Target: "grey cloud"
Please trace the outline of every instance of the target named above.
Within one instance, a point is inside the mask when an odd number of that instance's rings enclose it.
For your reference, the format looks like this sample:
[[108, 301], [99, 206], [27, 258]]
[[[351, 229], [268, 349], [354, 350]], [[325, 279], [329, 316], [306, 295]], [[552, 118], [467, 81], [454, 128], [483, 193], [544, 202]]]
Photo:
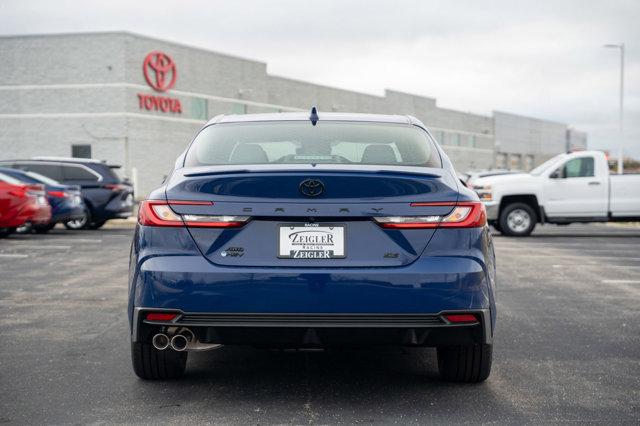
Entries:
[[569, 123], [589, 130], [592, 147], [605, 147], [616, 142], [609, 129], [615, 126], [617, 114], [617, 57], [615, 51], [601, 48], [603, 43], [624, 41], [628, 43], [627, 93], [627, 135], [629, 151], [640, 157], [640, 31], [640, 1], [403, 1], [328, 1], [306, 2], [289, 0], [261, 1], [160, 1], [152, 0], [96, 2], [3, 0], [0, 4], [0, 34], [110, 30], [128, 30], [266, 62], [270, 73], [377, 94], [388, 88], [436, 97], [441, 106], [484, 113], [497, 109]]

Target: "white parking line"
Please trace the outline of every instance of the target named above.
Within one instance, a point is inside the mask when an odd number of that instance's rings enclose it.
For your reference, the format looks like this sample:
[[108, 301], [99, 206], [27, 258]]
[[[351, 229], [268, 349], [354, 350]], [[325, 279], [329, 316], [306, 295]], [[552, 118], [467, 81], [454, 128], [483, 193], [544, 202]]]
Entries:
[[[85, 243], [102, 243], [102, 239], [97, 239], [63, 238], [45, 238], [37, 240], [42, 243], [49, 242], [64, 242]], [[11, 245], [16, 245], [33, 244], [34, 240], [3, 240], [3, 246], [6, 242]]]
[[27, 245], [22, 245], [19, 247], [14, 247], [11, 249], [17, 249], [22, 250], [26, 249], [31, 250], [65, 250], [73, 248], [71, 247], [73, 246], [65, 245], [49, 245], [45, 246]]
[[50, 238], [49, 241], [64, 242], [68, 242], [87, 243], [102, 243], [102, 239], [92, 239], [72, 238]]
[[534, 257], [546, 257], [561, 258], [581, 260], [594, 259], [605, 259], [625, 261], [640, 261], [640, 257], [611, 256], [602, 256], [595, 254], [573, 255], [567, 255], [555, 253], [551, 253], [545, 254], [541, 253], [539, 254], [529, 254], [525, 256], [529, 258]]
[[24, 254], [1, 254], [0, 252], [0, 258], [28, 258], [29, 256], [30, 255]]
[[603, 247], [627, 247], [631, 248], [638, 247], [638, 241], [640, 237], [627, 243], [611, 243], [604, 241], [594, 241], [590, 240], [574, 242], [564, 241], [558, 241], [554, 242], [550, 241], [539, 242], [529, 241], [504, 241], [500, 240], [495, 242], [497, 246], [515, 246], [522, 247], [523, 245], [527, 245], [541, 247], [556, 247], [573, 246], [582, 247], [587, 246], [594, 247], [592, 246]]
[[605, 284], [640, 284], [640, 280], [602, 280], [601, 282]]

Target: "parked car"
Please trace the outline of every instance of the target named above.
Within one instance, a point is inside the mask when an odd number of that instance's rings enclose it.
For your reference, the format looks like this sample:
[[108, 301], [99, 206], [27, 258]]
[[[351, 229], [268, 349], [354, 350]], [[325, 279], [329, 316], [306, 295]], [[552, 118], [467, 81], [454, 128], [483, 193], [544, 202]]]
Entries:
[[25, 171], [3, 167], [0, 167], [0, 173], [10, 176], [26, 184], [43, 184], [47, 200], [51, 206], [52, 212], [50, 223], [38, 225], [32, 227], [35, 232], [41, 233], [45, 233], [54, 228], [57, 223], [65, 223], [71, 220], [81, 220], [86, 209], [82, 199], [79, 185], [63, 185], [49, 178], [34, 172]]
[[493, 332], [496, 317], [494, 248], [483, 205], [474, 192], [460, 184], [449, 159], [417, 118], [400, 116], [326, 113], [319, 116], [314, 109], [311, 114], [289, 113], [214, 117], [200, 132], [185, 153], [181, 155], [166, 182], [141, 203], [130, 261], [129, 311], [133, 367], [138, 376], [147, 379], [169, 379], [183, 374], [188, 352], [214, 348], [220, 344], [245, 344], [272, 347], [309, 348], [352, 345], [396, 345], [437, 347], [439, 373], [447, 380], [466, 382], [485, 381], [491, 369]]
[[39, 184], [25, 184], [12, 177], [0, 172], [0, 237], [4, 237], [13, 232], [18, 227], [28, 223], [35, 225], [47, 224], [51, 218], [51, 208], [46, 199], [43, 185]]
[[610, 175], [606, 155], [599, 151], [580, 151], [580, 152], [561, 154], [552, 158], [528, 173], [522, 174], [497, 176], [481, 178], [475, 181], [473, 187], [487, 208], [488, 220], [499, 231], [506, 235], [515, 236], [529, 236], [538, 223], [568, 224], [578, 222], [640, 221], [640, 175]]
[[120, 166], [110, 165], [100, 160], [54, 157], [39, 157], [29, 160], [20, 160], [0, 161], [0, 166], [35, 172], [66, 185], [76, 185], [80, 186], [83, 201], [86, 207], [83, 216], [65, 223], [68, 229], [99, 228], [109, 219], [130, 217], [133, 210], [133, 189], [127, 182], [123, 180], [112, 170]]
[[47, 177], [34, 172], [27, 172], [22, 170], [5, 167], [0, 167], [0, 173], [10, 176], [24, 183], [33, 184], [43, 184], [47, 200], [51, 206], [51, 221], [46, 224], [34, 226], [33, 228], [36, 232], [42, 233], [50, 231], [58, 223], [65, 223], [71, 220], [76, 220], [81, 219], [86, 209], [78, 185], [63, 185], [56, 181]]

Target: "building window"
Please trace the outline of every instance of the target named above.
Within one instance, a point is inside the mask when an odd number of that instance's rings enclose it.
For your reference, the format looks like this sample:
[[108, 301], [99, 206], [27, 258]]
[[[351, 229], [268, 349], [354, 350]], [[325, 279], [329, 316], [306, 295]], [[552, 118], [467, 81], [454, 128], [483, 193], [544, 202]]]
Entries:
[[451, 145], [455, 146], [459, 146], [460, 144], [460, 134], [456, 133], [452, 133], [454, 134], [451, 134]]
[[476, 148], [476, 136], [474, 135], [469, 135], [469, 146], [473, 148]]
[[438, 131], [437, 133], [436, 131], [436, 138], [438, 142], [442, 145], [444, 145], [447, 143], [446, 140], [446, 133], [442, 131]]
[[524, 170], [528, 171], [532, 169], [534, 165], [534, 157], [531, 155], [526, 155], [525, 158], [525, 163]]
[[246, 104], [242, 104], [234, 103], [232, 106], [232, 114], [246, 114], [247, 112], [247, 106]]
[[72, 145], [72, 157], [75, 158], [92, 158], [91, 147], [91, 145], [85, 144], [82, 144], [78, 145]]
[[191, 106], [191, 116], [193, 119], [206, 121], [208, 118], [208, 103], [206, 99], [200, 98], [193, 98]]

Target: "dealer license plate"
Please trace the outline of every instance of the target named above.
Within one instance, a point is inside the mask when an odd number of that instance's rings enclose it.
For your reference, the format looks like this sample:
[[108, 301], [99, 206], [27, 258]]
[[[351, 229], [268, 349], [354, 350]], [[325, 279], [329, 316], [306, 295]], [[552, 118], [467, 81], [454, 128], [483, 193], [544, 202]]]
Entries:
[[296, 224], [283, 224], [279, 226], [278, 258], [313, 259], [321, 259], [342, 258], [346, 258], [345, 245], [345, 226], [340, 224], [312, 223], [302, 224], [298, 223]]

